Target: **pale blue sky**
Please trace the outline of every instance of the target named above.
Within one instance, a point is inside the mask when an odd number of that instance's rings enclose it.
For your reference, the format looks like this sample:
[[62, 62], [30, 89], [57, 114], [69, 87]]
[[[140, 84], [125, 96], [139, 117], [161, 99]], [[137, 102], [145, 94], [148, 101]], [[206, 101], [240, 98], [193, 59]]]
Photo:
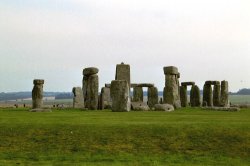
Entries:
[[201, 89], [206, 80], [229, 80], [230, 90], [235, 91], [243, 87], [250, 88], [250, 9], [250, 0], [141, 0], [25, 0], [0, 0], [0, 92], [21, 91], [30, 91], [32, 87], [32, 80], [36, 78], [45, 79], [44, 91], [71, 91], [73, 86], [81, 86], [82, 74], [82, 69], [91, 66], [95, 66], [99, 68], [100, 87], [114, 79], [116, 63], [124, 62], [131, 65], [131, 76], [132, 82], [147, 82], [154, 83], [160, 91], [164, 88], [164, 80], [163, 67], [171, 65], [179, 67], [181, 75], [180, 81], [195, 81]]

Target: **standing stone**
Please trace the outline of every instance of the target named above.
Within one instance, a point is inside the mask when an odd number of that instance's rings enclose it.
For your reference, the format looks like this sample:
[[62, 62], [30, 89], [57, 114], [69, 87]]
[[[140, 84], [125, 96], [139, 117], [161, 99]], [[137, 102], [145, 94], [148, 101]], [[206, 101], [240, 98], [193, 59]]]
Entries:
[[220, 82], [216, 82], [214, 85], [213, 94], [213, 105], [218, 107], [219, 105], [220, 107], [220, 91], [221, 93], [220, 86]]
[[129, 88], [129, 92], [130, 90], [130, 86], [131, 88], [130, 83], [131, 85], [130, 78], [130, 65], [122, 63], [120, 65], [119, 63], [116, 67], [116, 71], [115, 80], [126, 80], [128, 84]]
[[200, 98], [200, 90], [198, 86], [197, 85], [193, 85], [191, 89], [190, 95], [190, 99], [191, 107], [200, 107], [201, 103]]
[[203, 103], [205, 104], [206, 102], [206, 106], [211, 106], [209, 107], [213, 106], [213, 97], [212, 92], [213, 94], [211, 84], [206, 84], [205, 82], [203, 89]]
[[167, 66], [169, 67], [164, 67], [165, 81], [165, 85], [163, 97], [163, 102], [169, 104], [174, 105], [176, 109], [177, 108], [181, 107], [180, 99], [179, 86], [179, 73], [177, 68], [173, 66]]
[[32, 107], [33, 109], [42, 108], [43, 106], [43, 88], [44, 80], [41, 80], [37, 79], [33, 81], [34, 86], [32, 92]]
[[111, 91], [112, 107], [112, 111], [115, 112], [125, 112], [130, 111], [131, 105], [130, 96], [129, 92], [130, 93], [128, 84], [126, 80], [115, 80], [111, 82]]
[[181, 106], [183, 107], [187, 107], [188, 105], [187, 90], [187, 86], [180, 86], [180, 92]]
[[143, 102], [143, 87], [137, 87], [139, 86], [132, 88], [134, 89], [133, 92], [133, 102]]
[[101, 89], [101, 97], [100, 95], [101, 99], [100, 98], [101, 105], [101, 109], [110, 109], [112, 104], [110, 93], [110, 88], [104, 87]]
[[230, 105], [229, 104], [229, 100], [228, 95], [229, 97], [228, 90], [228, 81], [224, 81], [226, 80], [222, 81], [221, 82], [221, 106], [224, 107], [229, 107]]
[[155, 104], [158, 104], [158, 99], [159, 101], [158, 96], [158, 89], [155, 87], [149, 87], [148, 90], [148, 106], [151, 108], [153, 108]]
[[83, 76], [84, 74], [83, 81], [83, 88], [82, 86], [83, 91], [83, 95], [85, 102], [85, 107], [89, 109], [90, 110], [96, 110], [98, 107], [98, 93], [99, 83], [99, 79], [97, 74], [99, 70], [97, 68], [91, 67], [89, 68], [85, 68], [83, 71]]
[[81, 87], [75, 87], [72, 89], [73, 95], [74, 93], [73, 104], [73, 108], [84, 108], [84, 101], [82, 89]]

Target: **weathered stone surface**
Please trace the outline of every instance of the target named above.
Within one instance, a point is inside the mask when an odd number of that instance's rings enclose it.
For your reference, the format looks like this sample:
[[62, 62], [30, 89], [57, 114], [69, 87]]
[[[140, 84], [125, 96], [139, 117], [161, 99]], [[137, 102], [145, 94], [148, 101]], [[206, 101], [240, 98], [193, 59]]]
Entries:
[[135, 83], [132, 83], [131, 86], [131, 88], [137, 87], [139, 85]]
[[195, 86], [192, 86], [190, 94], [190, 101], [191, 107], [200, 107], [201, 106], [200, 95], [200, 90], [198, 86], [197, 85], [193, 85]]
[[188, 105], [187, 90], [187, 86], [183, 86], [183, 84], [180, 88], [180, 92], [181, 106], [183, 107], [187, 107]]
[[130, 89], [131, 86], [129, 85], [131, 84], [130, 79], [130, 65], [122, 63], [120, 65], [119, 63], [116, 67], [116, 73], [115, 80], [126, 80]]
[[177, 109], [181, 108], [181, 104], [180, 100], [176, 100], [174, 103], [174, 108]]
[[173, 105], [167, 104], [156, 104], [154, 107], [156, 111], [165, 111], [170, 112], [175, 110]]
[[87, 76], [83, 76], [82, 84], [82, 88], [83, 96], [86, 102], [87, 96], [87, 89], [88, 81], [88, 77]]
[[181, 85], [184, 86], [194, 86], [195, 84], [195, 82], [182, 82]]
[[202, 108], [205, 110], [209, 110], [222, 111], [230, 111], [235, 112], [236, 111], [240, 111], [240, 108], [236, 107], [206, 107]]
[[155, 87], [149, 87], [148, 90], [148, 106], [151, 108], [153, 108], [155, 104], [158, 104], [158, 99], [159, 101], [158, 96], [158, 89]]
[[100, 98], [101, 97], [100, 101], [101, 103], [100, 102], [101, 106], [100, 105], [101, 109], [110, 109], [112, 105], [111, 97], [110, 92], [110, 88], [104, 87], [101, 89], [101, 94]]
[[98, 75], [94, 74], [96, 75], [92, 75], [88, 76], [87, 85], [87, 94], [85, 98], [86, 98], [86, 107], [90, 110], [96, 110], [98, 107], [98, 94], [99, 80]]
[[147, 88], [151, 87], [154, 87], [154, 84], [148, 83], [141, 83], [136, 85], [138, 86], [136, 87], [149, 87]]
[[96, 74], [99, 72], [99, 69], [94, 67], [91, 67], [83, 69], [83, 74], [84, 76], [88, 76]]
[[111, 86], [111, 84], [105, 84], [106, 89], [107, 88], [110, 88]]
[[208, 107], [209, 105], [210, 107], [213, 106], [213, 97], [212, 93], [213, 93], [211, 84], [206, 84], [206, 82], [203, 88], [203, 102], [206, 102]]
[[32, 92], [32, 108], [34, 109], [38, 108], [42, 108], [43, 104], [43, 88], [44, 80], [35, 79], [33, 82], [34, 86]]
[[111, 82], [111, 87], [110, 92], [111, 90], [112, 107], [112, 111], [115, 112], [125, 112], [130, 111], [131, 105], [130, 96], [130, 92], [128, 84], [126, 80], [115, 80]]
[[229, 100], [228, 85], [228, 81], [224, 81], [226, 80], [222, 81], [221, 82], [221, 99], [220, 103], [221, 101], [221, 106], [226, 107], [227, 107], [231, 104], [229, 104]]
[[141, 87], [137, 87], [139, 86], [133, 88], [133, 102], [138, 102], [143, 101], [143, 88]]
[[145, 103], [141, 102], [131, 102], [131, 109], [135, 111], [146, 111], [150, 110], [149, 106]]
[[218, 81], [206, 81], [205, 84], [208, 85], [213, 85], [220, 84], [220, 82]]
[[221, 90], [220, 87], [220, 83], [218, 84], [217, 82], [215, 85], [214, 83], [213, 94], [213, 106], [217, 106], [217, 107], [221, 105], [220, 102], [220, 94]]
[[72, 89], [73, 95], [74, 93], [73, 102], [73, 108], [84, 108], [84, 101], [82, 89], [81, 87], [75, 87]]
[[168, 66], [163, 68], [165, 76], [166, 75], [177, 75], [177, 78], [180, 73], [178, 72], [178, 68], [174, 66]]
[[165, 85], [163, 97], [163, 102], [168, 104], [175, 105], [173, 104], [177, 101], [179, 101], [180, 104], [179, 90], [178, 79], [176, 75], [166, 75], [165, 77], [166, 81], [165, 79]]

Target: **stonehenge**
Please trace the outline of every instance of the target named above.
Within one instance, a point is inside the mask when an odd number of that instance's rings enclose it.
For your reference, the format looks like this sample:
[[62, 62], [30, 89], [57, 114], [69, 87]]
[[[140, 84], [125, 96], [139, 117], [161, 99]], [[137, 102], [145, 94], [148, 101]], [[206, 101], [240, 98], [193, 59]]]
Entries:
[[112, 106], [111, 110], [114, 112], [125, 112], [130, 111], [131, 105], [130, 96], [130, 92], [128, 82], [125, 80], [113, 80], [111, 83], [111, 87], [110, 91], [112, 102]]
[[153, 86], [154, 87], [148, 87], [148, 105], [151, 109], [152, 108], [157, 104], [159, 103], [158, 90], [157, 88]]
[[130, 86], [131, 88], [130, 83], [131, 83], [130, 80], [130, 65], [126, 64], [124, 64], [123, 62], [120, 64], [116, 65], [116, 71], [115, 80], [126, 80], [128, 84], [129, 90], [130, 92]]
[[198, 86], [197, 85], [193, 85], [190, 92], [190, 101], [191, 107], [200, 107], [201, 103], [200, 100], [200, 90]]
[[99, 83], [99, 79], [97, 73], [100, 71], [96, 68], [94, 67], [91, 67], [83, 69], [83, 83], [82, 88], [85, 105], [85, 107], [89, 109], [90, 110], [96, 110], [98, 107], [98, 95]]
[[43, 88], [44, 80], [39, 79], [35, 79], [33, 82], [34, 86], [32, 92], [32, 109], [36, 109], [44, 107], [43, 106]]
[[101, 90], [100, 98], [99, 103], [100, 101], [99, 105], [100, 103], [99, 109], [103, 110], [104, 109], [110, 109], [112, 105], [112, 102], [110, 92], [110, 88], [106, 87], [103, 87]]
[[223, 80], [222, 82], [221, 80], [221, 98], [220, 103], [222, 107], [229, 107], [230, 106], [229, 104], [229, 100], [228, 96], [229, 98], [228, 89], [228, 81]]
[[72, 89], [73, 95], [74, 93], [73, 102], [73, 108], [84, 108], [84, 101], [82, 89], [81, 87], [75, 87]]
[[[187, 92], [187, 86], [192, 86], [192, 87], [196, 84], [193, 82], [182, 82], [180, 88], [180, 94], [181, 106], [183, 107], [187, 107], [188, 105], [188, 99], [187, 95], [188, 97]], [[190, 99], [191, 101], [191, 96]]]
[[179, 90], [180, 91], [179, 87], [179, 83], [180, 73], [178, 71], [177, 67], [172, 66], [168, 66], [163, 68], [165, 76], [165, 85], [163, 93], [163, 103], [170, 104], [174, 106], [175, 108], [179, 108], [181, 107], [180, 96]]

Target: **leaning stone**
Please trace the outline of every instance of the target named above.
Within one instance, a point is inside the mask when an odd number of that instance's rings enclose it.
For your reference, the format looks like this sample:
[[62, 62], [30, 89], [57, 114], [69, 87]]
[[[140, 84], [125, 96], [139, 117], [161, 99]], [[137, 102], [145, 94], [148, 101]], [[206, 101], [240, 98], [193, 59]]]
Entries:
[[42, 108], [43, 106], [43, 88], [44, 80], [41, 80], [37, 79], [33, 81], [34, 86], [32, 92], [32, 108], [34, 109], [38, 108]]
[[145, 103], [141, 102], [131, 102], [131, 109], [135, 111], [146, 111], [150, 110], [149, 106]]
[[84, 76], [88, 76], [96, 74], [99, 72], [99, 69], [94, 67], [91, 67], [83, 69], [83, 74]]
[[74, 93], [73, 104], [73, 108], [84, 108], [84, 101], [82, 89], [81, 87], [75, 87], [72, 89], [73, 95]]
[[112, 111], [115, 112], [125, 112], [130, 111], [131, 105], [130, 97], [130, 93], [128, 84], [126, 80], [115, 80], [111, 82], [111, 88], [110, 90], [112, 102]]
[[158, 89], [155, 87], [149, 87], [148, 90], [148, 106], [151, 108], [153, 108], [155, 104], [158, 104], [158, 99], [159, 101], [158, 96]]
[[165, 111], [170, 112], [175, 110], [173, 105], [167, 104], [156, 104], [154, 107], [156, 111]]
[[177, 75], [177, 76], [181, 73], [178, 72], [178, 68], [174, 66], [166, 66], [168, 67], [164, 67], [163, 71], [164, 69], [164, 74], [167, 75]]

